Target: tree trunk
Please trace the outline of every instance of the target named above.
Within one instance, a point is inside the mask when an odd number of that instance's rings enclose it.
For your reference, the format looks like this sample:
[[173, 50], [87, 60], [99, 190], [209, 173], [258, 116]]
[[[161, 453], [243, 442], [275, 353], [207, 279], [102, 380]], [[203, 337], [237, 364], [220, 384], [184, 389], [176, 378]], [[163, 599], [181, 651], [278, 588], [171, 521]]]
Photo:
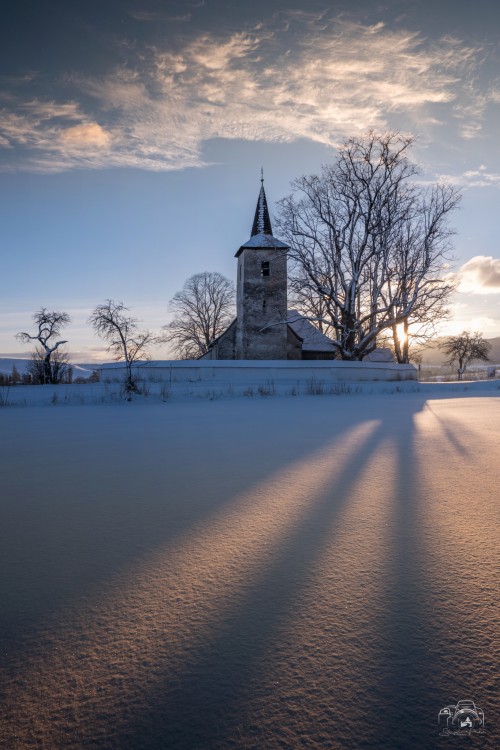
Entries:
[[403, 322], [404, 330], [403, 353], [403, 360], [402, 364], [409, 364], [409, 327], [408, 320], [406, 317]]
[[394, 347], [396, 359], [399, 364], [403, 364], [403, 353], [401, 349], [401, 344], [398, 333], [396, 325], [393, 325], [392, 328]]
[[52, 384], [52, 374], [51, 369], [50, 354], [47, 354], [44, 359], [44, 368], [43, 366], [44, 377], [43, 375], [44, 384]]

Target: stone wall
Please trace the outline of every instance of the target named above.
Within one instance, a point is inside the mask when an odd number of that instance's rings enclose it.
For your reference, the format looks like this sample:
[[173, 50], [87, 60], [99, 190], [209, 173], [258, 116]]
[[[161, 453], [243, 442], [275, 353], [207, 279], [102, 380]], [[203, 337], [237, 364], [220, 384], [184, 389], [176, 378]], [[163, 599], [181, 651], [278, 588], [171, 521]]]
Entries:
[[235, 360], [236, 342], [236, 329], [237, 331], [236, 321], [233, 321], [231, 324], [212, 347], [207, 354], [200, 358], [200, 360]]
[[[232, 361], [195, 360], [183, 361], [148, 362], [134, 367], [134, 373], [141, 380], [155, 382], [197, 382], [201, 381], [215, 384], [260, 386], [272, 381], [276, 386], [286, 384], [306, 384], [310, 382], [322, 383], [328, 386], [334, 383], [349, 382], [373, 382], [377, 381], [394, 382], [418, 380], [418, 370], [412, 365], [402, 365], [391, 363], [369, 362], [321, 361]], [[102, 366], [100, 379], [104, 382], [114, 382], [122, 380], [124, 376], [124, 369], [121, 364]]]

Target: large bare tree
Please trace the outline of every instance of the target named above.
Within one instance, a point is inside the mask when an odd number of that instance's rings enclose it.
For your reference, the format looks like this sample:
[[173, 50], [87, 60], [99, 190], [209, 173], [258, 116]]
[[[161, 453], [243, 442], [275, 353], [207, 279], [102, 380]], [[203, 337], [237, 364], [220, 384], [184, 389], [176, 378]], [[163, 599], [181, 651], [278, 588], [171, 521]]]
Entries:
[[[290, 246], [289, 256], [308, 296], [320, 298], [321, 320], [328, 326], [340, 356], [347, 360], [361, 359], [376, 347], [378, 336], [385, 331], [393, 332], [398, 325], [410, 326], [413, 321], [423, 320], [447, 298], [454, 286], [446, 280], [445, 273], [452, 232], [448, 225], [448, 215], [457, 206], [460, 196], [453, 187], [441, 184], [426, 186], [414, 182], [419, 170], [406, 156], [414, 138], [396, 133], [378, 135], [372, 132], [365, 136], [348, 140], [340, 148], [335, 163], [323, 167], [321, 176], [301, 177], [293, 182], [294, 193], [280, 201], [278, 225], [282, 236]], [[401, 360], [409, 355], [402, 351]]]
[[[288, 307], [297, 310], [303, 316], [309, 320], [323, 333], [330, 335], [331, 324], [329, 323], [328, 308], [324, 296], [319, 294], [316, 288], [311, 285], [307, 276], [303, 273], [296, 263], [290, 270], [288, 282]], [[336, 331], [332, 331], [334, 337]]]
[[458, 365], [457, 371], [458, 377], [461, 381], [468, 365], [474, 360], [485, 361], [489, 361], [489, 352], [492, 345], [483, 338], [482, 334], [478, 332], [463, 331], [460, 335], [449, 337], [439, 346], [447, 356], [445, 363], [453, 366], [456, 362]]
[[54, 340], [70, 322], [70, 317], [66, 312], [51, 311], [43, 307], [32, 315], [37, 330], [33, 335], [23, 331], [16, 334], [16, 338], [24, 342], [36, 341], [37, 345], [31, 359], [29, 370], [34, 382], [38, 384], [54, 384], [62, 381], [68, 370], [68, 356], [66, 352], [59, 348], [66, 344], [66, 340]]
[[108, 348], [115, 360], [124, 362], [126, 371], [125, 390], [129, 395], [138, 390], [136, 379], [133, 374], [133, 365], [143, 359], [149, 359], [149, 350], [151, 346], [158, 342], [158, 337], [149, 330], [138, 330], [138, 319], [127, 315], [129, 308], [125, 307], [123, 303], [107, 299], [104, 303], [96, 306], [89, 318], [89, 322], [99, 337], [108, 342]]
[[164, 328], [164, 340], [170, 344], [177, 355], [183, 359], [195, 359], [206, 353], [210, 345], [227, 327], [234, 313], [235, 292], [233, 283], [218, 272], [204, 272], [193, 275], [185, 282], [182, 290], [176, 293], [169, 303], [169, 310], [174, 313], [174, 317]]

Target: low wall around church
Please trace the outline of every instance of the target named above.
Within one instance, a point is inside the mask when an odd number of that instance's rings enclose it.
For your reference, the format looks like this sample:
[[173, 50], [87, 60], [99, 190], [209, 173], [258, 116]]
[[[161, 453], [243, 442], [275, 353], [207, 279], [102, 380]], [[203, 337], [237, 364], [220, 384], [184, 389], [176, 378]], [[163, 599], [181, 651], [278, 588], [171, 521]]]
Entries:
[[[367, 362], [283, 360], [217, 360], [198, 360], [194, 361], [157, 361], [138, 364], [133, 367], [133, 373], [141, 381], [150, 382], [215, 384], [213, 385], [265, 386], [272, 382], [274, 386], [285, 385], [295, 385], [322, 384], [327, 387], [335, 383], [348, 383], [384, 381], [389, 382], [414, 381], [418, 380], [418, 372], [414, 366], [383, 362]], [[124, 376], [124, 366], [119, 364], [101, 366], [101, 382], [120, 382]]]

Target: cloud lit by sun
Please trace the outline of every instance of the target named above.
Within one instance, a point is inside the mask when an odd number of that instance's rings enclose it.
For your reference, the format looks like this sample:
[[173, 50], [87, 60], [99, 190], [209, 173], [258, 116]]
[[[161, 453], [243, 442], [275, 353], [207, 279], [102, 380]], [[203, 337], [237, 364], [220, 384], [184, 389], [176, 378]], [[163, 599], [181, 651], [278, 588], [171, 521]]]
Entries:
[[69, 127], [62, 131], [61, 138], [64, 143], [76, 147], [105, 147], [109, 145], [111, 139], [110, 134], [106, 131], [97, 123], [86, 123]]
[[460, 292], [485, 295], [486, 294], [500, 294], [500, 258], [479, 255], [472, 258], [461, 267], [458, 274]]
[[[346, 134], [373, 128], [386, 129], [395, 113], [421, 129], [427, 123], [435, 123], [434, 108], [452, 103], [457, 128], [462, 127], [463, 112], [472, 113], [467, 123], [480, 129], [482, 110], [468, 86], [468, 77], [479, 63], [478, 50], [448, 36], [430, 45], [420, 34], [379, 23], [370, 25], [341, 18], [296, 17], [289, 13], [285, 26], [270, 21], [247, 31], [223, 35], [206, 32], [167, 49], [156, 44], [131, 54], [130, 65], [106, 69], [99, 77], [78, 73], [70, 75], [74, 101], [45, 101], [40, 97], [30, 102], [10, 98], [0, 113], [0, 144], [19, 150], [19, 156], [40, 171], [59, 171], [78, 166], [84, 158], [86, 167], [132, 166], [157, 170], [170, 170], [203, 165], [202, 150], [205, 141], [216, 138], [287, 143], [299, 139], [335, 146]], [[298, 35], [300, 43], [291, 44]]]

